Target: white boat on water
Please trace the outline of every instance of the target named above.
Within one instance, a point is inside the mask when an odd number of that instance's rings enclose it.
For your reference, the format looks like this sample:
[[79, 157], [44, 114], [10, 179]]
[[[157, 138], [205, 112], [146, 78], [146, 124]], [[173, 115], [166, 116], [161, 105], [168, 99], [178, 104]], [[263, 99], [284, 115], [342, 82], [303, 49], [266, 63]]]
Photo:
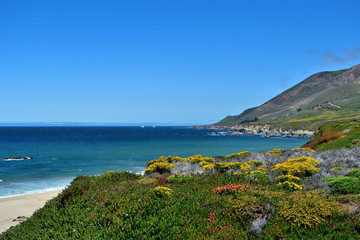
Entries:
[[144, 126], [139, 126], [142, 128], [144, 128]]

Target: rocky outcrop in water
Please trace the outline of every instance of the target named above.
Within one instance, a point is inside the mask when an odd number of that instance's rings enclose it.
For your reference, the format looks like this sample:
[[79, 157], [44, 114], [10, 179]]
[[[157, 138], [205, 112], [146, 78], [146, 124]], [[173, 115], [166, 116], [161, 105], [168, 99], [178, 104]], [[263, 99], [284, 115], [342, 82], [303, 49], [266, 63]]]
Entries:
[[227, 130], [229, 131], [225, 134], [228, 135], [245, 135], [262, 136], [268, 138], [280, 137], [281, 138], [313, 138], [316, 132], [305, 130], [282, 130], [281, 128], [275, 129], [271, 129], [269, 125], [251, 125], [243, 126], [245, 125], [231, 126], [219, 126], [213, 125], [211, 126], [205, 126], [202, 128], [207, 128], [217, 130]]

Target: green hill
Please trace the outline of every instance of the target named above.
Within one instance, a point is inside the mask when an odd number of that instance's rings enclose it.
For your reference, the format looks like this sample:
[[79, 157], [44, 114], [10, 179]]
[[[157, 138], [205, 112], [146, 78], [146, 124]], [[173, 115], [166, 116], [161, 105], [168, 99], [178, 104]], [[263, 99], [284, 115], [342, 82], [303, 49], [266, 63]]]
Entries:
[[[320, 152], [307, 149], [296, 148], [288, 151], [277, 149], [267, 152], [242, 152], [224, 156], [206, 157], [199, 155], [183, 158], [175, 156], [161, 157], [149, 162], [144, 176], [126, 172], [108, 172], [98, 176], [77, 176], [69, 186], [42, 208], [38, 210], [27, 220], [1, 234], [0, 239], [155, 239], [323, 239], [360, 239], [359, 207], [360, 203], [360, 174], [358, 158], [360, 152], [356, 149], [345, 149]], [[326, 184], [331, 191], [326, 191]]]
[[235, 116], [229, 116], [214, 125], [216, 126], [263, 125], [268, 124], [275, 128], [280, 127], [295, 130], [302, 129], [315, 130], [323, 123], [327, 121], [340, 120], [346, 120], [352, 118], [358, 118], [360, 115], [360, 64], [348, 69], [316, 73], [298, 84], [287, 90], [260, 106], [248, 109], [239, 115]]

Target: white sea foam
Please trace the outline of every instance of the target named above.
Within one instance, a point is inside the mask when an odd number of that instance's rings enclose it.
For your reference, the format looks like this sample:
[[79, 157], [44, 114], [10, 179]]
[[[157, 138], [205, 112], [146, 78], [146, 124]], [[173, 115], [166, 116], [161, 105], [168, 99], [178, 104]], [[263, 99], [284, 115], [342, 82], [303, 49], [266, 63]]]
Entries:
[[35, 194], [50, 192], [55, 191], [63, 190], [67, 187], [57, 187], [55, 188], [51, 188], [35, 190], [27, 191], [23, 193], [19, 194], [8, 195], [4, 196], [0, 196], [0, 199], [15, 197], [28, 195]]

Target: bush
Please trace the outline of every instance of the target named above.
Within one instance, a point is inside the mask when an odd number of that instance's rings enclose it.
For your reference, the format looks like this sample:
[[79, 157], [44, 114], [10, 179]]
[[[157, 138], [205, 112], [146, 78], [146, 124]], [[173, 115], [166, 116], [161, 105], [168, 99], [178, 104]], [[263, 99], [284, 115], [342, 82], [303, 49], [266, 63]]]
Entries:
[[243, 218], [247, 221], [252, 221], [258, 218], [264, 217], [264, 215], [270, 212], [270, 205], [262, 200], [261, 198], [251, 195], [245, 194], [243, 194], [239, 196], [236, 196], [236, 198], [230, 198], [228, 201], [230, 204], [235, 213], [240, 219]]
[[170, 169], [175, 167], [175, 165], [171, 163], [160, 162], [156, 162], [147, 167], [147, 169], [145, 171], [146, 175], [147, 174], [155, 172], [161, 173], [168, 172]]
[[302, 190], [303, 188], [303, 187], [293, 182], [289, 181], [284, 181], [286, 182], [281, 182], [277, 185], [280, 187], [287, 190], [291, 191], [295, 191]]
[[226, 155], [226, 158], [229, 159], [236, 158], [240, 158], [248, 156], [250, 153], [249, 151], [242, 151], [244, 152], [235, 153], [228, 155]]
[[151, 191], [154, 192], [155, 195], [159, 197], [163, 197], [170, 196], [173, 192], [173, 190], [167, 187], [157, 186], [159, 187], [152, 188]]
[[182, 174], [176, 173], [176, 174], [169, 176], [167, 179], [169, 183], [182, 183], [193, 179], [193, 176], [189, 175]]
[[209, 170], [210, 170], [214, 169], [215, 165], [215, 164], [208, 163], [210, 164], [206, 164], [202, 166], [202, 168], [204, 171]]
[[323, 222], [334, 214], [336, 213], [340, 213], [341, 209], [338, 203], [334, 201], [329, 201], [323, 198], [319, 194], [315, 194], [310, 192], [293, 192], [289, 197], [284, 200], [279, 202], [279, 206], [280, 208], [278, 212], [280, 216], [290, 222], [290, 224], [309, 228], [319, 224]]
[[292, 175], [281, 175], [283, 176], [278, 176], [275, 180], [280, 183], [283, 183], [287, 181], [298, 183], [302, 182], [300, 181], [302, 180], [298, 177], [296, 177]]
[[149, 185], [158, 183], [158, 180], [154, 178], [150, 178], [146, 177], [147, 178], [143, 178], [139, 180], [138, 179], [138, 183], [146, 185]]
[[307, 177], [319, 172], [320, 169], [315, 167], [315, 166], [319, 165], [319, 162], [314, 159], [310, 157], [301, 157], [297, 158], [293, 158], [288, 160], [283, 163], [274, 165], [271, 169], [271, 171], [276, 171], [280, 172], [284, 174], [295, 175], [302, 177], [302, 176]]
[[338, 193], [345, 194], [356, 193], [360, 193], [360, 182], [359, 178], [355, 177], [347, 176], [342, 176], [336, 177], [332, 176], [323, 179], [319, 182], [326, 182], [329, 186], [333, 192]]
[[343, 167], [335, 167], [331, 169], [329, 170], [331, 171], [342, 171], [343, 169]]
[[356, 169], [352, 169], [350, 173], [349, 174], [350, 177], [355, 177], [359, 179], [360, 179], [360, 170]]
[[286, 151], [283, 149], [275, 149], [271, 151], [269, 151], [266, 153], [272, 154], [278, 156], [279, 156], [284, 152]]
[[249, 164], [255, 167], [258, 167], [264, 164], [260, 161], [251, 160], [247, 162]]
[[104, 173], [99, 176], [99, 180], [117, 182], [121, 182], [129, 180], [134, 180], [139, 178], [141, 176], [139, 175], [124, 171], [119, 172], [117, 171], [109, 171], [105, 173]]
[[314, 153], [315, 151], [316, 150], [309, 148], [305, 147], [303, 148], [295, 148], [291, 150], [294, 151], [308, 151]]

